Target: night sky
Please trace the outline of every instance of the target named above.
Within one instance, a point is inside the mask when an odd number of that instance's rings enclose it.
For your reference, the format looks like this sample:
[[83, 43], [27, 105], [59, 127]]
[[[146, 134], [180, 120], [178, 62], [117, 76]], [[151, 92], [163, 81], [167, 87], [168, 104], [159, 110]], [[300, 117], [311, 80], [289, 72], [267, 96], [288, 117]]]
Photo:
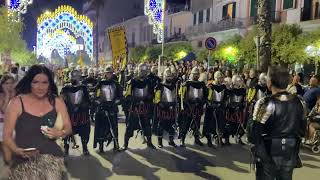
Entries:
[[[28, 9], [27, 14], [23, 15], [23, 21], [25, 25], [25, 28], [23, 33], [23, 37], [27, 42], [28, 47], [31, 51], [32, 50], [34, 45], [36, 45], [36, 26], [37, 28], [36, 21], [37, 17], [44, 12], [48, 10], [53, 11], [59, 6], [64, 4], [73, 6], [77, 11], [81, 13], [82, 11], [82, 4], [88, 0], [34, 0], [33, 4], [29, 6], [28, 5]], [[184, 3], [187, 1], [185, 0], [167, 0], [167, 3]]]

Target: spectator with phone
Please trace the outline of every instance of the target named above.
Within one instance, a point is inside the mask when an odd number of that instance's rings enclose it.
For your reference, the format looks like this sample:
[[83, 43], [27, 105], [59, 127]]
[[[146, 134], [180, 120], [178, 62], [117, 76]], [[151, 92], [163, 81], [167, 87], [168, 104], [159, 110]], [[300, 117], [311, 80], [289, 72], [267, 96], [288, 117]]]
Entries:
[[[56, 142], [56, 139], [65, 137], [72, 133], [69, 116], [67, 112], [66, 106], [61, 98], [57, 97], [57, 88], [54, 82], [51, 71], [44, 66], [38, 65], [34, 65], [29, 70], [24, 77], [20, 80], [15, 89], [17, 96], [11, 100], [5, 112], [4, 135], [4, 144], [9, 147], [13, 154], [13, 159], [11, 163], [12, 170], [11, 179], [42, 179], [61, 179], [64, 169], [63, 156], [63, 152]], [[56, 128], [57, 122], [60, 122], [60, 128]], [[14, 129], [16, 134], [15, 139], [13, 139], [13, 133]]]

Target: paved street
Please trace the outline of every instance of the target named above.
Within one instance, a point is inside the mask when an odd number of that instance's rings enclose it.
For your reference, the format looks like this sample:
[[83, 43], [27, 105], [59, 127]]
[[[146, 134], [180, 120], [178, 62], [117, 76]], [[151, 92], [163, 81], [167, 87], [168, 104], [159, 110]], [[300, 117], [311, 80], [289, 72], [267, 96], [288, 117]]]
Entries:
[[[137, 179], [166, 179], [164, 178], [189, 180], [202, 179], [222, 179], [226, 180], [243, 179], [249, 180], [254, 179], [254, 173], [249, 170], [249, 163], [250, 157], [246, 146], [235, 145], [215, 150], [207, 147], [192, 146], [192, 139], [188, 139], [188, 148], [174, 148], [166, 147], [162, 149], [153, 150], [145, 149], [146, 145], [142, 144], [140, 136], [136, 139], [133, 138], [129, 145], [131, 149], [125, 152], [117, 153], [112, 152], [112, 144], [108, 147], [107, 152], [103, 154], [99, 154], [96, 150], [90, 149], [91, 156], [87, 157], [81, 156], [80, 148], [71, 152], [71, 156], [67, 158], [67, 169], [71, 180], [90, 180], [119, 179], [123, 180], [128, 179], [132, 180]], [[303, 179], [314, 180], [320, 178], [320, 155], [312, 155], [307, 149], [302, 155], [304, 167], [294, 172], [294, 179], [299, 180]], [[120, 131], [120, 144], [123, 145], [123, 137], [125, 126], [122, 122], [119, 127]], [[90, 147], [92, 147], [92, 138], [91, 136]], [[167, 140], [163, 144], [167, 146]], [[154, 138], [155, 145], [157, 140]]]

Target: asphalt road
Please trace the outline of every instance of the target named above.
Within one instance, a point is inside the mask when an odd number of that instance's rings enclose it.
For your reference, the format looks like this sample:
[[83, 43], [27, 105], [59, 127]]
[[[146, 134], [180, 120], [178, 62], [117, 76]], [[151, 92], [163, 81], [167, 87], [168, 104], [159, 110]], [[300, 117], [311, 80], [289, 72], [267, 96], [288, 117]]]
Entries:
[[[181, 179], [188, 180], [207, 179], [214, 180], [218, 179], [231, 180], [242, 179], [249, 180], [254, 179], [254, 171], [250, 170], [249, 162], [250, 160], [248, 146], [234, 145], [217, 149], [195, 146], [193, 144], [193, 139], [189, 137], [187, 140], [187, 148], [173, 148], [169, 147], [165, 139], [163, 149], [152, 150], [147, 148], [145, 144], [143, 144], [140, 136], [131, 139], [129, 146], [129, 150], [125, 152], [116, 153], [112, 151], [112, 144], [107, 148], [105, 153], [99, 154], [97, 150], [94, 150], [92, 145], [93, 133], [91, 133], [91, 138], [89, 144], [91, 156], [81, 156], [81, 147], [75, 150], [71, 150], [71, 154], [66, 160], [70, 180], [95, 180], [114, 179], [125, 180], [146, 179], [150, 180], [165, 179]], [[313, 180], [317, 180], [320, 176], [320, 154], [316, 155], [305, 149], [301, 155], [304, 164], [303, 168], [294, 170], [294, 180], [300, 180], [304, 179]], [[123, 137], [125, 128], [125, 124], [121, 123], [119, 127], [120, 145], [123, 145]], [[157, 144], [156, 137], [153, 137], [154, 144]], [[3, 170], [3, 165], [0, 165], [0, 169]], [[81, 142], [77, 137], [77, 142]]]

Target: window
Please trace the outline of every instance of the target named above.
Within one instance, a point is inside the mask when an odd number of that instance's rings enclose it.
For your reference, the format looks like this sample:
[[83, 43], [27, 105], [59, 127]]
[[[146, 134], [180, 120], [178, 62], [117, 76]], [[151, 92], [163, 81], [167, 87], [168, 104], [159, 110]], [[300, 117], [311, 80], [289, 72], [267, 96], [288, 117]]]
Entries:
[[223, 19], [235, 18], [236, 14], [236, 2], [232, 2], [234, 3], [230, 3], [223, 6], [223, 13], [222, 15]]
[[201, 48], [202, 46], [202, 41], [198, 41], [198, 47]]
[[192, 16], [194, 16], [193, 19], [193, 25], [196, 25], [197, 21], [197, 14], [196, 13]]
[[283, 7], [284, 11], [286, 9], [294, 8], [294, 4], [295, 4], [294, 0], [283, 0]]
[[212, 9], [208, 8], [206, 14], [206, 22], [209, 22], [210, 20], [210, 10]]
[[203, 23], [203, 11], [199, 11], [199, 24]]
[[178, 29], [178, 33], [180, 36], [181, 32], [181, 28]]
[[256, 17], [257, 15], [257, 0], [251, 0], [250, 11], [250, 17]]

